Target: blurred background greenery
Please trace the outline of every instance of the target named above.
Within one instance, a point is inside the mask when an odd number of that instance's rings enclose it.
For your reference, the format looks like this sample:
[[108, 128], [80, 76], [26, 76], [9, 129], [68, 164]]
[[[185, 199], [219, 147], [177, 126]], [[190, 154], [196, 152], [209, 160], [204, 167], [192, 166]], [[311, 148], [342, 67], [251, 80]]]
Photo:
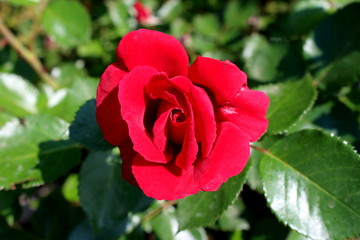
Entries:
[[[51, 135], [57, 139], [73, 120], [78, 109], [88, 100], [94, 98], [99, 77], [108, 65], [116, 60], [115, 51], [119, 41], [127, 32], [140, 28], [154, 29], [175, 36], [185, 47], [192, 62], [198, 54], [222, 60], [230, 60], [247, 73], [250, 87], [263, 89], [271, 94], [271, 87], [283, 83], [295, 92], [291, 96], [301, 103], [303, 94], [308, 102], [296, 118], [296, 124], [271, 126], [268, 132], [276, 134], [291, 132], [306, 128], [321, 129], [340, 136], [360, 151], [360, 30], [359, 26], [360, 0], [209, 0], [205, 1], [183, 0], [141, 0], [141, 6], [134, 7], [135, 0], [107, 0], [103, 1], [87, 0], [0, 0], [0, 128], [15, 118], [22, 120], [27, 116], [40, 113], [60, 118], [58, 132]], [[45, 186], [33, 188], [15, 188], [19, 182], [13, 181], [15, 191], [0, 191], [0, 239], [207, 239], [250, 239], [255, 240], [306, 239], [280, 223], [267, 206], [258, 177], [253, 173], [236, 203], [228, 209], [213, 226], [188, 231], [188, 238], [178, 235], [174, 237], [175, 233], [169, 222], [175, 221], [174, 209], [170, 205], [159, 217], [147, 224], [139, 224], [134, 216], [134, 228], [128, 227], [127, 231], [102, 233], [95, 238], [91, 230], [88, 218], [81, 208], [77, 191], [80, 164], [88, 151], [77, 146], [71, 157], [78, 156], [61, 174], [50, 175]], [[21, 131], [10, 141], [4, 130], [0, 135], [2, 141], [0, 155], [4, 162], [16, 156], [16, 145], [27, 135]], [[291, 84], [305, 77], [309, 79], [311, 86], [317, 89], [317, 100], [315, 90], [303, 91], [303, 87]], [[49, 124], [53, 119], [33, 118], [33, 122], [43, 125]], [[160, 203], [151, 204], [156, 210]], [[282, 98], [273, 102], [287, 101]], [[289, 112], [283, 112], [284, 119]]]

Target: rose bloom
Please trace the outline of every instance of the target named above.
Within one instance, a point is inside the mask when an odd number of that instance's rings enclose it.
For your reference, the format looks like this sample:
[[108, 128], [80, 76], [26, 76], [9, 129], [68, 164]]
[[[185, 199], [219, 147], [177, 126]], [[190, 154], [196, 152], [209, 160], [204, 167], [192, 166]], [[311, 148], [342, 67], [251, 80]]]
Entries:
[[97, 92], [96, 118], [105, 138], [109, 143], [119, 146], [122, 159], [122, 175], [126, 180], [142, 189], [146, 195], [158, 199], [170, 200], [182, 198], [201, 191], [216, 191], [228, 178], [240, 174], [250, 157], [250, 142], [257, 141], [266, 130], [269, 122], [265, 118], [270, 99], [262, 92], [251, 90], [247, 87], [247, 76], [234, 63], [198, 56], [190, 67], [186, 51], [177, 39], [160, 32], [142, 29], [126, 34], [117, 47], [117, 61], [109, 66], [102, 75]]
[[135, 11], [135, 16], [138, 23], [144, 25], [148, 26], [155, 25], [159, 23], [159, 21], [153, 14], [152, 9], [143, 5], [140, 1], [136, 1], [133, 6]]

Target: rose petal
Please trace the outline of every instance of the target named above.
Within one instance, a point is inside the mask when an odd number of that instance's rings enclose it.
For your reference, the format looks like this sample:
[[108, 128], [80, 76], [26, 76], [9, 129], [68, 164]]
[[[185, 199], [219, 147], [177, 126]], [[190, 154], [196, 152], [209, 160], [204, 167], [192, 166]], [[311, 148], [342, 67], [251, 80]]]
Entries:
[[101, 77], [99, 85], [97, 89], [96, 106], [96, 118], [100, 128], [106, 140], [113, 145], [118, 146], [129, 139], [128, 130], [126, 122], [122, 119], [121, 114], [121, 110], [117, 95], [118, 95], [118, 84], [123, 78], [126, 74], [126, 72], [120, 69], [118, 63], [110, 64]]
[[154, 68], [146, 66], [140, 66], [135, 68], [125, 76], [119, 85], [119, 92], [118, 96], [121, 106], [121, 114], [123, 118], [127, 123], [130, 137], [134, 145], [134, 150], [141, 154], [146, 160], [159, 163], [165, 163], [172, 159], [167, 159], [164, 153], [158, 149], [156, 145], [153, 143], [152, 138], [147, 131], [144, 124], [145, 111], [147, 107], [149, 99], [145, 95], [145, 86], [149, 81], [157, 72]]
[[237, 66], [228, 61], [223, 62], [218, 60], [205, 57], [198, 56], [195, 61], [190, 67], [188, 76], [191, 80], [193, 82], [205, 88], [205, 89], [211, 96], [214, 100], [216, 105], [225, 103], [233, 98], [240, 91], [242, 87], [246, 86], [247, 82], [247, 78], [245, 73], [240, 70]]
[[171, 200], [183, 198], [190, 195], [197, 193], [200, 189], [194, 181], [194, 169], [190, 168], [186, 170], [181, 169], [170, 163], [166, 164], [160, 164], [147, 161], [140, 155], [138, 154], [134, 159], [132, 168], [134, 176], [140, 187], [144, 192], [147, 196], [155, 198], [159, 200]]
[[190, 102], [191, 108], [193, 108], [195, 120], [195, 128], [197, 139], [201, 142], [201, 146], [202, 152], [203, 157], [207, 157], [210, 152], [216, 137], [216, 124], [215, 119], [214, 108], [210, 99], [206, 92], [202, 89], [198, 87], [193, 85], [191, 81], [186, 77], [181, 76], [177, 76], [169, 80], [179, 91], [185, 93]]
[[199, 160], [195, 163], [195, 177], [203, 191], [215, 191], [229, 178], [239, 174], [245, 166], [250, 156], [250, 148], [247, 134], [241, 131], [237, 126], [230, 122], [225, 122], [218, 124], [218, 137], [208, 158]]
[[153, 141], [160, 151], [165, 151], [167, 143], [168, 135], [168, 129], [167, 125], [169, 116], [172, 110], [172, 108], [163, 109], [162, 105], [160, 105], [159, 110], [160, 113], [158, 114], [157, 119], [154, 125], [153, 130]]
[[132, 172], [132, 167], [133, 159], [136, 155], [137, 154], [133, 149], [133, 145], [131, 141], [129, 141], [124, 143], [119, 146], [122, 162], [122, 177], [133, 185], [138, 186], [138, 185]]
[[186, 121], [187, 123], [185, 132], [185, 136], [183, 138], [182, 147], [181, 151], [176, 158], [175, 163], [178, 167], [180, 167], [184, 169], [188, 169], [192, 166], [196, 159], [198, 151], [198, 145], [195, 133], [195, 124], [194, 115], [192, 107], [189, 102], [190, 101], [187, 101], [189, 113]]
[[159, 71], [163, 71], [167, 73], [170, 78], [177, 75], [187, 75], [188, 69], [188, 56], [182, 44], [175, 38], [169, 35], [160, 32], [143, 29], [139, 29], [141, 30], [133, 31], [124, 36], [124, 37], [120, 42], [117, 49], [117, 58], [126, 65], [129, 70], [130, 71], [137, 66], [145, 65], [153, 67]]
[[199, 139], [201, 140], [202, 157], [205, 158], [209, 155], [216, 138], [216, 124], [214, 111], [214, 107], [209, 97], [204, 90], [198, 87], [194, 87], [191, 94], [192, 98], [192, 106], [194, 110], [195, 120], [195, 129]]
[[250, 90], [246, 90], [240, 92], [232, 101], [229, 105], [225, 105], [220, 107], [216, 110], [216, 114], [218, 121], [230, 121], [237, 125], [242, 130], [249, 135], [251, 142], [257, 141], [264, 133], [266, 130], [268, 125], [268, 121], [266, 118], [266, 112], [268, 108], [269, 104], [269, 98], [263, 92], [259, 91]]

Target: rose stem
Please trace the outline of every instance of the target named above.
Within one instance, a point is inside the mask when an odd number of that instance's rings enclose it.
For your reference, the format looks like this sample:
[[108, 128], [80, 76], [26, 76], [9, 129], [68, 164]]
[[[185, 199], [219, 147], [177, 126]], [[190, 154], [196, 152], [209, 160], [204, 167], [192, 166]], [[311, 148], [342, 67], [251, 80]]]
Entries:
[[175, 199], [174, 201], [168, 201], [154, 209], [154, 210], [151, 211], [143, 217], [142, 222], [144, 223], [150, 220], [156, 216], [161, 213], [162, 210], [167, 208], [176, 204], [176, 203]]

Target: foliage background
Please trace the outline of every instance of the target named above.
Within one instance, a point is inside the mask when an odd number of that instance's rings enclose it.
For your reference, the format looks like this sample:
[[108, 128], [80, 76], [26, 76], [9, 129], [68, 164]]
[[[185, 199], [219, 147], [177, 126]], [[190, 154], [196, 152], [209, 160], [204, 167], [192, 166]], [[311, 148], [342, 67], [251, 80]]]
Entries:
[[[1, 0], [0, 6], [0, 239], [217, 239], [290, 240], [313, 239], [356, 239], [360, 234], [360, 159], [357, 153], [360, 149], [360, 29], [358, 25], [360, 2], [348, 0], [226, 0], [193, 1], [189, 0], [143, 1], [144, 5], [153, 10], [153, 22], [149, 25], [137, 22], [132, 0], [108, 0], [104, 1], [84, 0]], [[157, 201], [145, 197], [141, 191], [121, 179], [121, 161], [118, 151], [104, 141], [96, 123], [94, 98], [99, 77], [107, 65], [115, 61], [115, 49], [120, 39], [128, 32], [141, 27], [158, 30], [175, 36], [182, 42], [192, 60], [198, 55], [232, 61], [247, 73], [250, 86], [266, 92], [272, 98], [268, 116], [270, 123], [268, 131], [261, 141], [253, 145], [252, 155], [246, 170], [223, 185], [219, 191], [198, 194], [176, 202]]]

